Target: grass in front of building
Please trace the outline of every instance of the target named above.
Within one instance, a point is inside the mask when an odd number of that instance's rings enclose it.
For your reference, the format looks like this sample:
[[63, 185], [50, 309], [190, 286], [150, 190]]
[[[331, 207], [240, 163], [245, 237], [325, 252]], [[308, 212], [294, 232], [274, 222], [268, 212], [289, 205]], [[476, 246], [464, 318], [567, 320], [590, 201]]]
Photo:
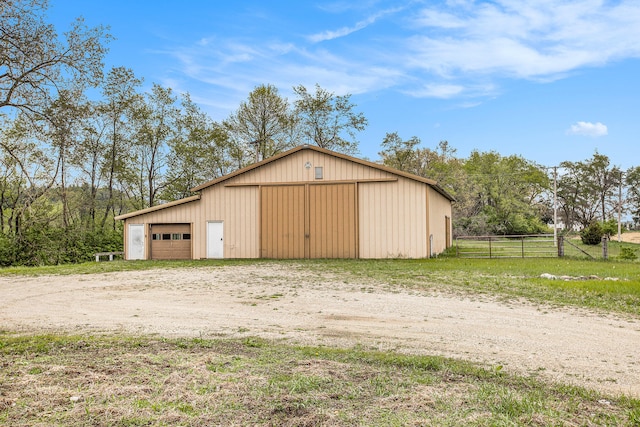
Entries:
[[484, 368], [471, 363], [433, 356], [420, 356], [374, 351], [359, 347], [344, 349], [321, 347], [297, 347], [250, 337], [238, 340], [168, 339], [119, 336], [72, 336], [58, 335], [22, 336], [0, 331], [0, 382], [3, 386], [0, 396], [0, 425], [106, 425], [133, 426], [170, 425], [337, 425], [402, 426], [406, 425], [473, 426], [502, 425], [524, 426], [539, 425], [594, 425], [627, 426], [640, 424], [640, 401], [624, 397], [611, 397], [572, 386], [545, 383], [535, 378], [504, 374], [500, 366]]

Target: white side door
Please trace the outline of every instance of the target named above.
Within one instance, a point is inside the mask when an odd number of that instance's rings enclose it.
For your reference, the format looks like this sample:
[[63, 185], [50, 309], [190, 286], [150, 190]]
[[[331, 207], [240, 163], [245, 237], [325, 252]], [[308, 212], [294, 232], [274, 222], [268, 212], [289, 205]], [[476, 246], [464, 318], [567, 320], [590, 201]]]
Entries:
[[145, 255], [144, 228], [144, 224], [131, 224], [128, 226], [127, 257], [128, 260], [143, 260]]
[[224, 254], [223, 249], [224, 245], [223, 236], [223, 222], [219, 221], [211, 222], [207, 222], [207, 258], [215, 258], [219, 259], [224, 258]]

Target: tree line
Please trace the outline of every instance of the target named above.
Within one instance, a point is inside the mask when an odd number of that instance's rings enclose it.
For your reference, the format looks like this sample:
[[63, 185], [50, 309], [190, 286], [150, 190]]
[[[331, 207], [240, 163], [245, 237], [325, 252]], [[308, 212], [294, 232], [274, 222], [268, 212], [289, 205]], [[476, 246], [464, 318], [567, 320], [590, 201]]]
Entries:
[[613, 165], [607, 156], [596, 152], [588, 159], [576, 162], [565, 161], [553, 167], [544, 166], [515, 155], [503, 156], [494, 151], [486, 152], [472, 151], [468, 158], [460, 158], [455, 155], [456, 151], [447, 141], [441, 141], [435, 149], [421, 148], [418, 136], [404, 140], [396, 133], [388, 133], [382, 143], [381, 159], [385, 165], [436, 180], [456, 198], [453, 208], [454, 235], [504, 235], [546, 233], [553, 230], [555, 200], [557, 221], [565, 231], [579, 231], [599, 222], [605, 230], [612, 230], [611, 222], [616, 223], [618, 214], [632, 217], [625, 226], [637, 228], [640, 224], [640, 167], [632, 167], [625, 171]]
[[[122, 225], [113, 219], [118, 215], [191, 195], [191, 188], [254, 162], [263, 160], [305, 142], [348, 154], [358, 154], [358, 133], [367, 127], [367, 118], [357, 110], [349, 95], [337, 95], [317, 85], [310, 90], [302, 85], [292, 87], [295, 97], [291, 102], [271, 84], [257, 86], [231, 115], [220, 122], [212, 120], [187, 94], [177, 94], [170, 88], [153, 83], [149, 90], [143, 90], [143, 79], [125, 66], [105, 70], [103, 62], [111, 36], [105, 27], [88, 27], [79, 18], [62, 37], [46, 20], [47, 0], [4, 0], [0, 2], [0, 265], [39, 265], [90, 260], [94, 252], [122, 249]], [[453, 214], [456, 234], [510, 234], [545, 232], [550, 216], [549, 194], [551, 183], [549, 170], [517, 156], [502, 157], [496, 152], [475, 152], [463, 160], [447, 142], [441, 142], [435, 149], [422, 148], [417, 136], [404, 141], [397, 133], [388, 133], [381, 143], [381, 162], [389, 166], [436, 180], [456, 197]], [[639, 168], [624, 172], [610, 165], [607, 157], [596, 153], [591, 160], [561, 165], [563, 172], [557, 183], [563, 222], [571, 227], [610, 218], [618, 187], [625, 185], [625, 207], [633, 213], [635, 222], [640, 217]]]

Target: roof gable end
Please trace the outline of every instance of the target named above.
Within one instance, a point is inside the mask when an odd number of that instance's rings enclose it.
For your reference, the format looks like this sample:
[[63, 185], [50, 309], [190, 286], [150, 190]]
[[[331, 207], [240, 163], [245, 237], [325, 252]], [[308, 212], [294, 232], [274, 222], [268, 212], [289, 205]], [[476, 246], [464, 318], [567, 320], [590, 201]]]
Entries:
[[439, 193], [451, 201], [456, 201], [452, 196], [438, 185], [436, 181], [391, 168], [386, 166], [322, 148], [316, 146], [306, 145], [301, 145], [285, 152], [279, 154], [226, 175], [207, 182], [191, 189], [194, 192], [198, 192], [210, 187], [229, 180], [240, 175], [244, 174], [304, 150], [310, 150], [338, 158], [383, 171], [391, 174], [427, 184], [433, 188]]

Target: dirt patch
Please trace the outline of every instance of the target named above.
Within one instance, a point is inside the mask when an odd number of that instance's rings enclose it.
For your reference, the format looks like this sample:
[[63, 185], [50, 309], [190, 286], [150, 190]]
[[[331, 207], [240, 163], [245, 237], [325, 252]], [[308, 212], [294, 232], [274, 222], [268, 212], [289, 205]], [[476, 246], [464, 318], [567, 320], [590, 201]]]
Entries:
[[486, 299], [477, 300], [457, 296], [387, 290], [370, 284], [346, 283], [328, 274], [323, 277], [289, 266], [256, 264], [252, 266], [143, 271], [67, 276], [0, 278], [0, 325], [5, 329], [29, 332], [60, 331], [76, 333], [111, 333], [116, 332], [173, 337], [230, 337], [253, 336], [287, 340], [293, 343], [350, 347], [355, 345], [412, 353], [440, 355], [485, 363], [511, 371], [584, 386], [606, 392], [640, 397], [640, 364], [636, 355], [640, 338], [640, 319], [605, 317], [577, 310], [540, 307], [522, 302], [508, 303]]
[[[624, 242], [640, 244], [640, 232], [626, 232], [621, 234], [622, 241]], [[612, 236], [612, 239], [617, 239], [617, 236]]]

